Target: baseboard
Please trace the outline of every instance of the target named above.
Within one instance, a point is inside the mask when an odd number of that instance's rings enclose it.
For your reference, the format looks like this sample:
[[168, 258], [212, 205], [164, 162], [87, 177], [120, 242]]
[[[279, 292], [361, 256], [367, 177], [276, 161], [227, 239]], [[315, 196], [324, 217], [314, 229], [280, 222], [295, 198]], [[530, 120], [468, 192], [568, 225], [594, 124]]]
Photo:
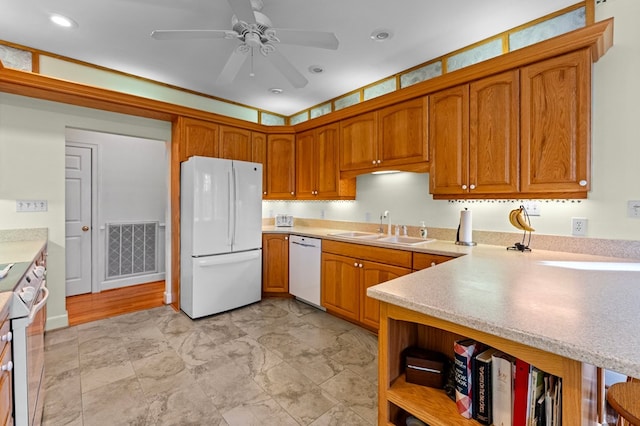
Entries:
[[68, 313], [67, 311], [62, 315], [52, 317], [48, 317], [46, 323], [45, 327], [45, 331], [49, 331], [55, 329], [68, 327], [69, 323], [68, 317]]

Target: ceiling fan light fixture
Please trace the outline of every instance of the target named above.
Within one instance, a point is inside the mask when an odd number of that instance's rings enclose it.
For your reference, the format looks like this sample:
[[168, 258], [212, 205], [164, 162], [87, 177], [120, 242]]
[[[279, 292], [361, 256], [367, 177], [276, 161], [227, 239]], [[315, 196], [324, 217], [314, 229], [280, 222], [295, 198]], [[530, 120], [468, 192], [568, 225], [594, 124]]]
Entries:
[[308, 67], [308, 71], [312, 74], [320, 74], [324, 72], [324, 68], [320, 65], [312, 65]]
[[78, 27], [78, 24], [72, 19], [66, 16], [59, 14], [54, 14], [56, 13], [52, 14], [51, 14], [49, 18], [51, 22], [61, 27], [68, 28], [74, 28]]
[[370, 39], [374, 41], [381, 42], [385, 41], [389, 39], [393, 36], [393, 34], [390, 30], [382, 29], [375, 29], [370, 35]]
[[285, 91], [281, 88], [278, 88], [274, 87], [269, 89], [269, 92], [276, 95], [282, 94]]

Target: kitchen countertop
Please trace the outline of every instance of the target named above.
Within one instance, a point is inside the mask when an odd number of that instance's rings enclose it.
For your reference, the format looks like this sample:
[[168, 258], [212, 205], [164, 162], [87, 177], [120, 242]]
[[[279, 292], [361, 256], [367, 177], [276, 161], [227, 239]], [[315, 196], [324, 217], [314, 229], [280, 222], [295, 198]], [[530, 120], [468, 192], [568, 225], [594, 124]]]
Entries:
[[560, 355], [636, 377], [640, 377], [640, 335], [637, 324], [640, 302], [640, 260], [623, 259], [534, 249], [530, 252], [511, 251], [502, 246], [479, 245], [473, 247], [459, 246], [449, 241], [435, 241], [413, 246], [402, 246], [328, 235], [342, 230], [303, 227], [279, 228], [266, 226], [263, 232], [281, 232], [412, 251], [455, 256], [459, 258], [369, 288], [367, 293], [370, 297], [438, 318], [459, 324]]

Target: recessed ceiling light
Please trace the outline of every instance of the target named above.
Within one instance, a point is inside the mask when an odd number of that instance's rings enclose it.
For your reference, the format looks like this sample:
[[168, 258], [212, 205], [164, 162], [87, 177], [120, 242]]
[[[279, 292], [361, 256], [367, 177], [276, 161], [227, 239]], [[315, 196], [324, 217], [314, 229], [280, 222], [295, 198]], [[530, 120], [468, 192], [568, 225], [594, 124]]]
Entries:
[[308, 67], [309, 72], [313, 74], [319, 74], [324, 72], [324, 68], [322, 66], [318, 65], [312, 65]]
[[78, 24], [72, 19], [68, 17], [58, 14], [51, 14], [50, 16], [50, 20], [57, 25], [62, 27], [69, 28], [73, 28], [78, 26]]
[[280, 88], [270, 88], [269, 91], [270, 93], [275, 94], [279, 94], [283, 93], [284, 90]]
[[370, 38], [375, 41], [385, 41], [392, 37], [392, 32], [389, 30], [382, 29], [379, 29], [375, 30], [371, 33]]

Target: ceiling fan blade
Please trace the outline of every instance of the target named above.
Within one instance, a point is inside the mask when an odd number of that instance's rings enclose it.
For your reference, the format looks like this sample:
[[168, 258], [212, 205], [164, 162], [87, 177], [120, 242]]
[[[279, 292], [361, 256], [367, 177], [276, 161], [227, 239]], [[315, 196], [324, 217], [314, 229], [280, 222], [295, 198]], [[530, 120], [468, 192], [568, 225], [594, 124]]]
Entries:
[[246, 51], [241, 50], [242, 44], [234, 50], [228, 60], [220, 74], [216, 80], [216, 84], [228, 84], [232, 83], [246, 59], [247, 57]]
[[307, 85], [308, 81], [281, 53], [277, 50], [269, 53], [267, 57], [272, 63], [285, 77], [295, 88], [302, 88]]
[[255, 24], [256, 20], [250, 0], [228, 0], [229, 4], [235, 15], [239, 21], [243, 21], [250, 24]]
[[223, 38], [230, 39], [234, 39], [238, 37], [237, 33], [233, 31], [223, 30], [156, 30], [151, 33], [151, 37], [157, 40], [175, 40], [198, 39], [219, 39]]
[[276, 37], [284, 44], [290, 44], [336, 50], [339, 46], [339, 42], [335, 34], [330, 32], [313, 31], [286, 29], [274, 29], [276, 33]]

